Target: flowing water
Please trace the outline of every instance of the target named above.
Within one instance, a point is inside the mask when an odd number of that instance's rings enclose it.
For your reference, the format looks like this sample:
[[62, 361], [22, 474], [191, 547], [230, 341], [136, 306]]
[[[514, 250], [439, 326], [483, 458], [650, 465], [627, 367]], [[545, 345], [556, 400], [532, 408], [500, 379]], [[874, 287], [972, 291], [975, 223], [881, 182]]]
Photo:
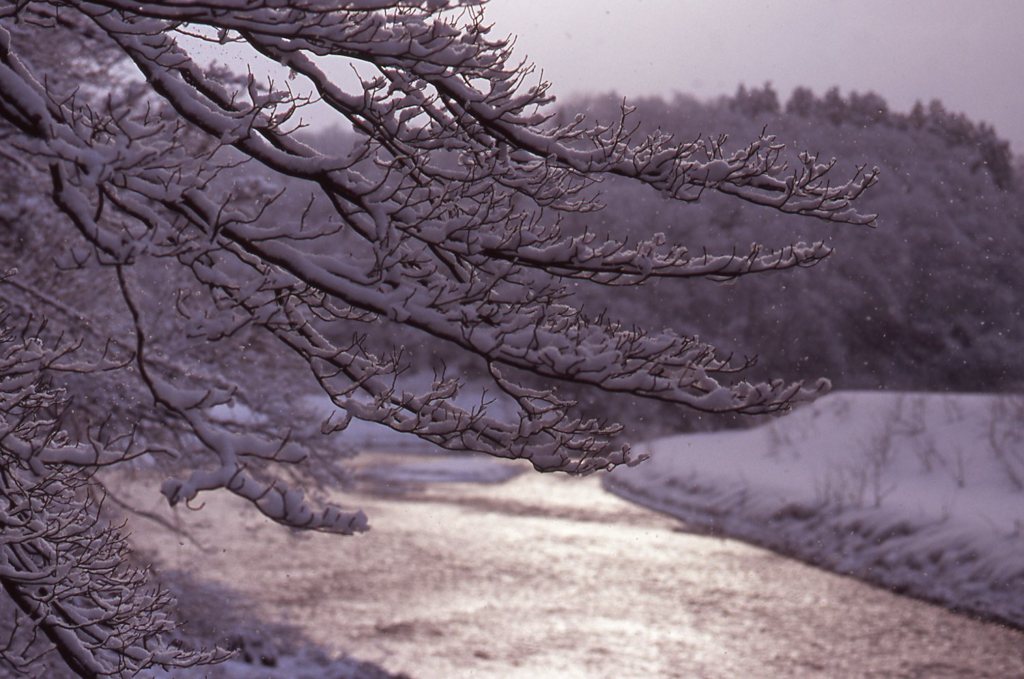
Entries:
[[1024, 677], [1024, 633], [962, 616], [805, 565], [738, 542], [688, 533], [678, 522], [616, 498], [601, 489], [599, 480], [526, 473], [501, 484], [437, 483], [397, 487], [379, 483], [346, 500], [360, 503], [370, 515], [372, 531], [355, 539], [292, 533], [263, 521], [245, 507], [211, 494], [205, 509], [182, 516], [206, 550], [150, 530], [136, 532], [141, 545], [155, 551], [165, 567], [189, 569], [252, 600], [261, 615], [295, 625], [317, 644], [413, 677]]

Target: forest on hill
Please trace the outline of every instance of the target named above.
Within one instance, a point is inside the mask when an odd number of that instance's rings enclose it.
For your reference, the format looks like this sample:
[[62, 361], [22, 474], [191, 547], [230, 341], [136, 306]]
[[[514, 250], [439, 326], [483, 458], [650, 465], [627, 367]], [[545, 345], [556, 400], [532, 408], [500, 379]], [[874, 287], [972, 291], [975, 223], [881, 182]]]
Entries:
[[[940, 101], [916, 105], [909, 114], [891, 112], [882, 97], [830, 90], [821, 97], [799, 88], [784, 105], [767, 85], [706, 103], [684, 95], [630, 101], [631, 115], [646, 130], [692, 139], [722, 132], [737, 140], [755, 139], [764, 128], [790, 149], [805, 149], [822, 159], [842, 158], [844, 173], [854, 165], [879, 166], [882, 178], [863, 199], [864, 210], [878, 214], [878, 228], [826, 224], [705, 195], [698, 204], [681, 205], [644, 188], [608, 181], [601, 188], [605, 209], [592, 215], [573, 215], [566, 227], [600, 232], [626, 224], [639, 239], [660, 232], [687, 243], [692, 252], [734, 250], [745, 256], [754, 241], [776, 249], [798, 242], [824, 241], [835, 253], [810, 271], [789, 271], [722, 282], [695, 281], [685, 288], [669, 281], [652, 281], [638, 289], [615, 289], [584, 300], [588, 307], [603, 307], [627, 321], [699, 335], [741, 359], [756, 357], [758, 377], [830, 378], [834, 388], [977, 392], [1018, 391], [1024, 384], [1024, 364], [1018, 358], [1024, 345], [1024, 325], [1018, 291], [1024, 288], [1024, 198], [1019, 161], [991, 127], [946, 110]], [[570, 102], [563, 111], [584, 110], [601, 122], [621, 116], [622, 99], [612, 94]]]

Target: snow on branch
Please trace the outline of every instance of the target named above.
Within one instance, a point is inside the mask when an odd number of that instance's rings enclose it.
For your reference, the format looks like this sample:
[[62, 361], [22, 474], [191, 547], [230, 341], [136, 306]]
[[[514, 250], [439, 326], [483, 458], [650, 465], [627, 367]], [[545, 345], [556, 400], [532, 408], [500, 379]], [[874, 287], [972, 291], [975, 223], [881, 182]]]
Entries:
[[[837, 164], [806, 153], [793, 157], [768, 133], [736, 148], [722, 138], [679, 140], [666, 133], [639, 134], [627, 105], [610, 125], [591, 125], [581, 116], [564, 125], [552, 124], [548, 86], [514, 55], [511, 38], [493, 38], [480, 1], [129, 2], [0, 2], [0, 116], [13, 131], [11, 145], [43, 166], [54, 204], [72, 223], [91, 263], [115, 268], [132, 321], [137, 374], [162, 416], [178, 423], [217, 460], [217, 467], [166, 483], [163, 491], [172, 502], [189, 501], [204, 489], [227, 488], [283, 524], [349, 533], [366, 527], [361, 513], [308, 507], [300, 494], [261, 468], [303, 463], [284, 437], [228, 430], [209, 417], [210, 408], [234, 399], [233, 391], [182, 386], [190, 368], [146, 349], [149, 310], [132, 300], [146, 277], [125, 273], [142, 262], [161, 261], [177, 273], [178, 299], [204, 299], [202, 312], [177, 303], [194, 342], [221, 346], [252, 327], [272, 338], [306, 366], [345, 417], [324, 430], [342, 428], [349, 417], [377, 423], [450, 449], [529, 459], [539, 469], [584, 473], [633, 461], [627, 448], [616, 442], [620, 426], [587, 418], [554, 388], [536, 389], [533, 378], [650, 398], [704, 412], [772, 413], [826, 391], [828, 383], [749, 382], [740, 375], [748, 364], [733, 364], [708, 343], [667, 330], [654, 332], [583, 312], [572, 295], [575, 284], [638, 285], [651, 278], [723, 280], [814, 265], [832, 253], [824, 242], [798, 243], [773, 251], [756, 244], [719, 255], [678, 243], [671, 233], [632, 243], [626, 233], [564, 230], [561, 215], [599, 211], [599, 184], [610, 176], [645, 185], [676, 201], [696, 201], [708, 192], [825, 222], [870, 226], [876, 217], [858, 211], [857, 201], [877, 179], [877, 169], [856, 168], [849, 178], [834, 179]], [[97, 98], [59, 89], [18, 54], [18, 43], [4, 27], [18, 17], [30, 20], [39, 32], [69, 26], [117, 53], [140, 74], [134, 98]], [[390, 347], [346, 341], [351, 323], [384, 319], [477, 357], [514, 412], [456, 406], [462, 381], [440, 375], [425, 392], [404, 387], [400, 362], [387, 359]], [[282, 84], [205, 66], [187, 47], [197, 40], [218, 43], [295, 76]], [[315, 148], [301, 138], [303, 109], [316, 103], [358, 134], [354, 147], [338, 154]], [[344, 87], [332, 73], [338, 63], [356, 66], [360, 84]], [[265, 190], [246, 189], [245, 173], [272, 176]]]
[[98, 464], [125, 457], [125, 450], [96, 450], [93, 464], [84, 464], [73, 440], [60, 427], [59, 413], [67, 407], [68, 397], [63, 391], [48, 385], [46, 376], [69, 352], [46, 347], [40, 339], [15, 331], [6, 319], [0, 320], [0, 526], [0, 586], [17, 611], [7, 642], [0, 654], [0, 665], [27, 677], [38, 657], [53, 652], [80, 677], [128, 677], [148, 668], [185, 668], [226, 658], [225, 653], [190, 650], [177, 643], [172, 597], [130, 562], [127, 541], [120, 527], [105, 519], [102, 510], [104, 497], [90, 477]]
[[267, 481], [257, 478], [247, 467], [254, 461], [294, 464], [305, 460], [302, 452], [285, 441], [276, 442], [257, 435], [234, 433], [213, 421], [206, 412], [211, 404], [226, 402], [227, 398], [208, 392], [198, 393], [177, 387], [151, 371], [147, 363], [146, 345], [142, 314], [130, 291], [130, 284], [122, 267], [118, 267], [118, 279], [124, 301], [128, 308], [134, 325], [136, 341], [136, 358], [139, 371], [157, 406], [165, 409], [187, 423], [197, 439], [218, 457], [218, 467], [213, 470], [195, 470], [186, 481], [167, 480], [160, 489], [172, 506], [194, 499], [200, 491], [225, 489], [249, 501], [268, 518], [290, 527], [349, 535], [366, 530], [368, 526], [365, 514], [359, 510], [353, 512], [329, 505], [318, 511], [308, 505], [301, 490], [291, 489], [279, 478]]

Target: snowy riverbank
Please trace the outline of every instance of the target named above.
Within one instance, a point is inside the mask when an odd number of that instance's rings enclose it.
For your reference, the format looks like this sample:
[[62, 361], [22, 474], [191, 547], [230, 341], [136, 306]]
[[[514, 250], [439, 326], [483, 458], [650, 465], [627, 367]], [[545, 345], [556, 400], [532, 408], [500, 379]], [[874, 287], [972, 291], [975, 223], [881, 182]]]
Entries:
[[625, 498], [679, 517], [694, 526], [761, 545], [832, 570], [962, 610], [1024, 626], [1024, 397], [851, 392], [832, 394], [787, 416], [750, 430], [669, 437], [645, 445], [653, 459], [635, 468], [617, 470], [606, 478], [605, 487]]

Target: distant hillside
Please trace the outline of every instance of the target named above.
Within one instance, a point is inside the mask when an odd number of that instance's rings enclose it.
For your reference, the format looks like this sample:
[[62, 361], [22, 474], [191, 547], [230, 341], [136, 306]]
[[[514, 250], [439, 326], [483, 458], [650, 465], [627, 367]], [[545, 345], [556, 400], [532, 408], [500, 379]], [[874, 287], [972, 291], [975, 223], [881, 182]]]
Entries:
[[[669, 326], [710, 339], [738, 356], [759, 353], [760, 376], [830, 377], [838, 387], [973, 391], [1003, 391], [1024, 388], [1024, 323], [1020, 291], [1024, 289], [1024, 196], [1009, 148], [990, 127], [946, 111], [939, 101], [904, 114], [893, 113], [877, 94], [843, 96], [835, 89], [820, 97], [800, 88], [784, 106], [768, 85], [705, 104], [685, 96], [636, 100], [633, 119], [651, 132], [656, 128], [687, 138], [728, 133], [735, 146], [750, 141], [766, 129], [794, 153], [803, 150], [842, 160], [836, 176], [847, 177], [855, 165], [880, 166], [883, 178], [864, 200], [864, 208], [879, 213], [879, 229], [824, 224], [705, 196], [697, 205], [679, 205], [641, 188], [609, 182], [602, 187], [607, 207], [603, 212], [569, 220], [576, 227], [630, 228], [638, 236], [662, 232], [696, 249], [747, 251], [751, 241], [779, 247], [797, 240], [824, 240], [836, 248], [835, 255], [814, 269], [747, 278], [730, 284], [662, 282], [589, 299], [588, 307], [607, 302], [614, 311], [655, 327]], [[602, 122], [620, 114], [621, 98], [611, 95], [570, 102], [565, 111], [584, 110]]]

